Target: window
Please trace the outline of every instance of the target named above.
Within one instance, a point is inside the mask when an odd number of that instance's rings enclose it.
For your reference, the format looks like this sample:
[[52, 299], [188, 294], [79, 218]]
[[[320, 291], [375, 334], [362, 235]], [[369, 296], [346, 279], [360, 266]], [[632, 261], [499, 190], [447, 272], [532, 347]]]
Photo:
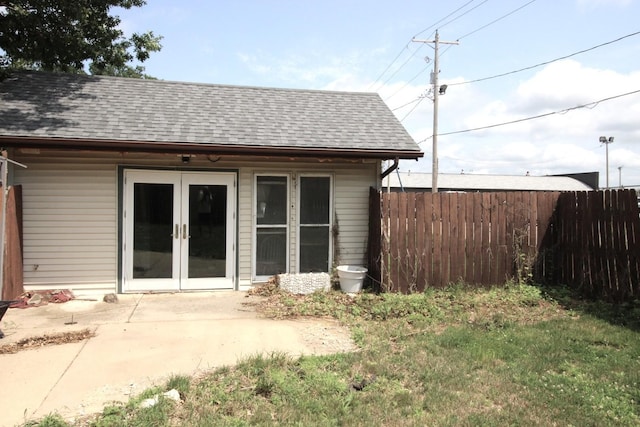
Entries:
[[331, 244], [331, 178], [327, 176], [301, 176], [299, 183], [299, 239], [299, 273], [314, 272], [329, 272]]
[[271, 276], [288, 271], [288, 200], [288, 176], [256, 176], [255, 211], [256, 242], [255, 265], [255, 275], [258, 277]]
[[[260, 281], [272, 276], [294, 270], [300, 273], [317, 272], [330, 272], [332, 245], [332, 177], [327, 175], [299, 175], [294, 183], [297, 190], [294, 200], [290, 200], [292, 180], [289, 174], [273, 175], [255, 175], [254, 212], [255, 241], [253, 273], [254, 279]], [[295, 241], [298, 247], [294, 257], [296, 266], [293, 270], [289, 267], [291, 243]], [[290, 235], [290, 219], [297, 226]], [[295, 219], [289, 210], [290, 206], [294, 207]]]

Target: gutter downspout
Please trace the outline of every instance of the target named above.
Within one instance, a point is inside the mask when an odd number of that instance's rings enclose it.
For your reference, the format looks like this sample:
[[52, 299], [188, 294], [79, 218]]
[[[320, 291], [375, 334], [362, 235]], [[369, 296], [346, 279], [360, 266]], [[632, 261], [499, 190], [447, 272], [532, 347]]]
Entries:
[[382, 180], [399, 167], [399, 157], [397, 157], [394, 159], [394, 163], [386, 170], [381, 174], [381, 180]]

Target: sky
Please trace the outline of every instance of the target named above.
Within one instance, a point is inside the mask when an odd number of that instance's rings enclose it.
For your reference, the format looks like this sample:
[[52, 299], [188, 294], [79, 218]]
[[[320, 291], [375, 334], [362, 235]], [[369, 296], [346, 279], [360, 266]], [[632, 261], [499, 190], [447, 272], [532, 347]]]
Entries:
[[[439, 84], [447, 84], [446, 94], [439, 97], [438, 120], [439, 173], [534, 175], [599, 172], [601, 188], [606, 186], [606, 157], [609, 153], [609, 187], [640, 185], [640, 0], [393, 0], [233, 0], [149, 0], [145, 7], [118, 11], [124, 33], [151, 31], [163, 36], [163, 48], [144, 63], [147, 74], [165, 80], [221, 84], [378, 93], [424, 151], [424, 159], [401, 161], [400, 171], [432, 172], [433, 103], [430, 94], [435, 45], [414, 40], [433, 40], [437, 28], [441, 42], [456, 42], [460, 44], [439, 44]], [[600, 144], [599, 137], [614, 137], [612, 144]]]

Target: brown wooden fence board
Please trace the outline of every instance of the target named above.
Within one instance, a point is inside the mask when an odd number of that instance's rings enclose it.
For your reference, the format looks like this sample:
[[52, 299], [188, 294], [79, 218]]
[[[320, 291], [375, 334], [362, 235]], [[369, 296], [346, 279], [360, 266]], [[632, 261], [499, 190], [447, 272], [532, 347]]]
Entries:
[[372, 288], [376, 291], [381, 291], [381, 286], [382, 280], [381, 273], [382, 261], [381, 257], [383, 252], [382, 249], [382, 209], [382, 205], [381, 194], [372, 186], [369, 192], [369, 218], [367, 259], [368, 269], [368, 274], [372, 281]]
[[567, 193], [549, 192], [479, 193], [458, 194], [454, 193], [387, 193], [372, 199], [380, 206], [379, 217], [381, 255], [367, 258], [380, 262], [380, 275], [385, 289], [406, 292], [423, 290], [426, 286], [441, 287], [458, 280], [479, 285], [498, 284], [531, 270], [535, 280], [570, 285], [590, 296], [622, 300], [640, 296], [640, 217], [635, 190]]
[[[627, 250], [629, 254], [629, 260], [630, 282], [634, 284], [640, 283], [640, 224], [639, 224], [633, 220], [640, 216], [640, 210], [637, 203], [635, 191], [628, 190], [628, 218], [625, 229], [626, 231]], [[638, 298], [640, 294], [637, 287], [634, 287], [634, 297]]]
[[442, 241], [441, 206], [441, 197], [432, 197], [432, 211], [431, 222], [433, 237], [433, 259], [432, 264], [433, 286], [440, 286], [442, 282], [441, 273], [440, 275], [441, 267]]
[[471, 271], [467, 270], [467, 280], [472, 284], [482, 283], [482, 209], [481, 205], [482, 201], [482, 197], [479, 192], [472, 195], [471, 203], [467, 203], [467, 219], [470, 219], [471, 227], [466, 227], [472, 237], [471, 249], [468, 251], [467, 262], [472, 266]]
[[452, 280], [451, 275], [451, 265], [450, 261], [452, 244], [453, 244], [451, 237], [451, 224], [452, 222], [450, 202], [451, 203], [451, 193], [445, 193], [442, 196], [441, 210], [442, 209], [441, 219], [442, 229], [442, 242], [441, 265], [441, 277], [442, 283], [451, 283]]
[[425, 229], [425, 199], [422, 194], [416, 193], [415, 196], [415, 211], [416, 215], [415, 228], [415, 262], [417, 271], [416, 272], [416, 284], [429, 283], [426, 274], [427, 267], [426, 263], [427, 257], [425, 256], [428, 246], [426, 240], [427, 233]]
[[491, 207], [491, 193], [483, 193], [481, 203], [482, 232], [481, 247], [481, 257], [482, 261], [481, 268], [481, 281], [478, 283], [486, 284], [490, 283], [491, 255], [490, 239], [491, 233], [490, 219]]
[[466, 226], [467, 222], [466, 213], [467, 205], [466, 198], [461, 197], [461, 194], [455, 194], [454, 198], [457, 214], [455, 229], [457, 240], [455, 255], [452, 260], [452, 265], [455, 269], [452, 275], [455, 281], [463, 280], [468, 277], [467, 270], [466, 241], [467, 242], [466, 233], [467, 235]]
[[[514, 224], [518, 215], [515, 199], [516, 193], [512, 192], [505, 193], [504, 208], [504, 216], [503, 220], [504, 228], [503, 268], [505, 280], [513, 277], [515, 254], [513, 243]], [[523, 196], [518, 195], [519, 198]]]
[[408, 275], [409, 273], [407, 266], [408, 256], [408, 246], [407, 223], [408, 219], [407, 202], [406, 192], [405, 194], [399, 194], [397, 198], [398, 204], [398, 227], [396, 236], [399, 240], [399, 244], [397, 254], [398, 276], [397, 283], [398, 289], [402, 292], [406, 292], [409, 279]]
[[427, 193], [423, 193], [422, 197], [424, 201], [425, 212], [424, 217], [425, 243], [423, 263], [425, 270], [426, 279], [424, 283], [427, 285], [433, 285], [434, 281], [434, 266], [433, 268], [434, 250], [433, 207], [433, 198]]
[[417, 217], [415, 208], [416, 200], [415, 193], [411, 193], [407, 200], [407, 237], [407, 249], [408, 273], [411, 280], [411, 284], [417, 283], [417, 278], [419, 271], [416, 260], [418, 251], [416, 243], [416, 223]]
[[605, 254], [609, 268], [609, 275], [606, 288], [607, 293], [616, 292], [618, 288], [617, 283], [617, 265], [615, 257], [615, 245], [616, 247], [614, 232], [615, 234], [614, 217], [611, 206], [614, 201], [614, 192], [610, 190], [605, 191], [606, 232], [605, 234], [607, 243], [606, 246], [609, 249], [605, 251]]
[[[631, 265], [630, 269], [632, 273], [632, 279], [636, 285], [640, 282], [640, 224], [637, 222], [631, 219], [627, 225], [627, 235], [629, 247], [629, 252], [631, 256]], [[630, 218], [636, 218], [640, 217], [640, 207], [636, 203], [631, 208]], [[637, 286], [634, 286], [635, 292], [634, 294], [635, 298], [640, 297], [640, 291]], [[635, 192], [631, 192], [635, 197]]]
[[[626, 251], [623, 250], [622, 246], [621, 227], [624, 228], [624, 219], [622, 215], [612, 213], [613, 255], [613, 260], [615, 267], [615, 282], [611, 284], [616, 288], [616, 292], [622, 295], [627, 294], [626, 282], [625, 277]], [[612, 195], [612, 200], [613, 206], [619, 206], [623, 204], [623, 198], [621, 193], [613, 190]]]
[[603, 225], [601, 233], [604, 247], [609, 249], [601, 253], [605, 261], [606, 267], [605, 283], [609, 285], [603, 290], [608, 291], [615, 280], [615, 265], [612, 258], [613, 240], [611, 223], [612, 225], [612, 214], [609, 205], [612, 203], [611, 190], [604, 191], [604, 201], [603, 208], [604, 212], [603, 219]]
[[537, 228], [536, 233], [538, 241], [538, 258], [534, 275], [535, 278], [542, 281], [555, 281], [554, 275], [556, 259], [554, 246], [556, 229], [553, 224], [557, 199], [560, 193], [546, 192], [536, 193], [538, 204], [537, 202], [538, 209]]
[[[3, 266], [3, 280], [2, 295], [0, 295], [0, 299], [5, 300], [12, 300], [16, 299], [24, 292], [23, 285], [23, 259], [22, 246], [23, 242], [22, 227], [22, 186], [9, 186], [9, 190], [7, 196], [7, 201], [4, 243], [5, 242]], [[0, 196], [0, 214], [2, 211], [2, 199]], [[0, 184], [0, 192], [4, 190]]]
[[589, 290], [591, 287], [589, 256], [588, 250], [589, 244], [589, 234], [587, 225], [589, 220], [588, 214], [588, 210], [580, 211], [581, 207], [587, 207], [588, 193], [584, 192], [576, 192], [576, 212], [580, 213], [576, 219], [576, 229], [578, 245], [576, 249], [576, 269], [581, 272], [583, 279], [581, 286]]
[[463, 259], [459, 259], [459, 248], [462, 244], [459, 229], [459, 212], [457, 198], [457, 193], [448, 193], [449, 203], [449, 237], [450, 245], [448, 261], [449, 265], [449, 277], [448, 281], [455, 282], [459, 280], [460, 274], [460, 266], [464, 261]]
[[620, 251], [626, 255], [624, 262], [622, 266], [624, 272], [623, 281], [625, 288], [629, 298], [634, 295], [633, 283], [631, 265], [631, 253], [629, 252], [627, 224], [629, 223], [633, 200], [635, 193], [629, 198], [629, 190], [625, 190], [621, 195], [621, 202], [624, 207], [624, 211], [621, 216], [620, 227]]
[[[593, 284], [602, 283], [607, 279], [605, 276], [604, 272], [606, 268], [606, 263], [599, 249], [604, 246], [603, 236], [604, 192], [599, 192], [590, 196], [591, 202], [589, 208], [593, 214], [592, 233], [593, 237], [592, 256], [593, 262], [595, 266], [595, 274], [593, 278]], [[593, 287], [591, 291], [595, 294], [597, 288]]]
[[464, 239], [465, 243], [464, 248], [464, 256], [466, 261], [465, 270], [465, 276], [464, 276], [469, 283], [475, 283], [475, 261], [473, 256], [475, 249], [475, 227], [474, 206], [473, 199], [463, 198], [462, 201], [465, 208], [465, 220]]

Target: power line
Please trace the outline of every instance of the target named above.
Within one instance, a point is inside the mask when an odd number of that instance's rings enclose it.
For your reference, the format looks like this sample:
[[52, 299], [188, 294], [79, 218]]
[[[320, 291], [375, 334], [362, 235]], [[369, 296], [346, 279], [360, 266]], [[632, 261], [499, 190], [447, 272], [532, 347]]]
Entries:
[[523, 122], [558, 114], [564, 114], [571, 111], [584, 108], [594, 108], [599, 104], [603, 102], [638, 93], [640, 93], [640, 89], [637, 90], [618, 95], [613, 96], [596, 101], [581, 105], [565, 109], [529, 117], [506, 122], [462, 130], [443, 133], [440, 133], [439, 136], [458, 134], [498, 127]]
[[481, 3], [466, 11], [460, 15], [445, 23], [440, 26], [439, 28], [443, 28], [448, 25], [456, 21], [471, 12], [484, 4], [490, 0], [485, 0], [481, 2]]
[[371, 89], [382, 77], [393, 65], [399, 58], [401, 56], [405, 49], [409, 50], [408, 49], [411, 42], [409, 41], [401, 50], [396, 56], [393, 60], [384, 70], [369, 87], [368, 90], [372, 90]]
[[402, 122], [415, 110], [426, 97], [420, 97], [416, 102], [416, 103], [412, 109], [401, 119], [400, 118], [400, 122]]
[[383, 82], [382, 81], [382, 85], [386, 84], [401, 70], [409, 61], [413, 59], [417, 53], [423, 46], [419, 46], [411, 55], [409, 58], [408, 58]]
[[640, 31], [638, 31], [598, 45], [567, 55], [551, 60], [523, 68], [488, 77], [481, 78], [468, 81], [448, 84], [449, 86], [453, 86], [474, 83], [493, 79], [529, 70], [556, 62], [562, 60], [570, 58], [574, 56], [594, 50], [617, 42], [630, 37], [640, 34]]
[[532, 0], [527, 3], [498, 18], [479, 28], [458, 38], [458, 40], [459, 40], [482, 30], [517, 12], [527, 6], [533, 3], [538, 0]]
[[[376, 84], [392, 67], [398, 60], [411, 43], [411, 39], [400, 51], [392, 61], [368, 88], [370, 91]], [[417, 33], [412, 39], [435, 27], [440, 23], [475, 1], [477, 0], [470, 0], [455, 10], [428, 27]], [[402, 64], [394, 73], [394, 74], [381, 84], [383, 85], [387, 82], [405, 66], [411, 58], [413, 58], [417, 52], [422, 46], [421, 46], [413, 52], [409, 59]], [[484, 0], [481, 4], [477, 6], [442, 25], [445, 26], [453, 22], [488, 1], [489, 0]]]
[[[538, 0], [530, 0], [530, 1], [509, 12], [504, 15], [466, 34], [458, 38], [457, 40], [460, 40], [484, 29], [519, 11], [525, 7], [533, 3]], [[448, 46], [442, 53], [441, 56], [445, 54], [452, 46]]]
[[[414, 77], [409, 80], [401, 87], [395, 91], [395, 92], [385, 99], [385, 102], [388, 101], [404, 89], [415, 80], [419, 77], [426, 71], [430, 69], [429, 65], [419, 71]], [[391, 110], [394, 111], [402, 107], [398, 107], [398, 108]]]
[[395, 111], [399, 110], [405, 107], [420, 101], [420, 100], [424, 98], [421, 96], [417, 98], [400, 106], [395, 108], [391, 110], [392, 112]]
[[[457, 9], [447, 15], [428, 27], [416, 34], [415, 34], [413, 38], [415, 38], [419, 36], [425, 32], [436, 27], [437, 25], [443, 21], [456, 13], [471, 3], [472, 3], [477, 0], [470, 0], [465, 3], [465, 4], [461, 6]], [[455, 21], [455, 20], [459, 18], [455, 18], [455, 19], [445, 24], [443, 24], [443, 26]], [[484, 3], [489, 0], [486, 0], [482, 2]], [[464, 13], [463, 15], [460, 16], [464, 16]]]
[[[463, 38], [473, 34], [492, 25], [505, 18], [519, 11], [525, 7], [533, 3], [538, 0], [531, 0], [526, 3], [514, 9], [498, 18], [467, 34], [457, 39], [457, 41]], [[445, 26], [467, 14], [486, 3], [489, 0], [484, 0], [484, 1], [472, 8], [466, 11], [452, 20], [442, 25]], [[445, 54], [452, 46], [451, 42], [450, 45], [439, 55], [441, 56]], [[469, 1], [465, 6], [469, 4]]]

